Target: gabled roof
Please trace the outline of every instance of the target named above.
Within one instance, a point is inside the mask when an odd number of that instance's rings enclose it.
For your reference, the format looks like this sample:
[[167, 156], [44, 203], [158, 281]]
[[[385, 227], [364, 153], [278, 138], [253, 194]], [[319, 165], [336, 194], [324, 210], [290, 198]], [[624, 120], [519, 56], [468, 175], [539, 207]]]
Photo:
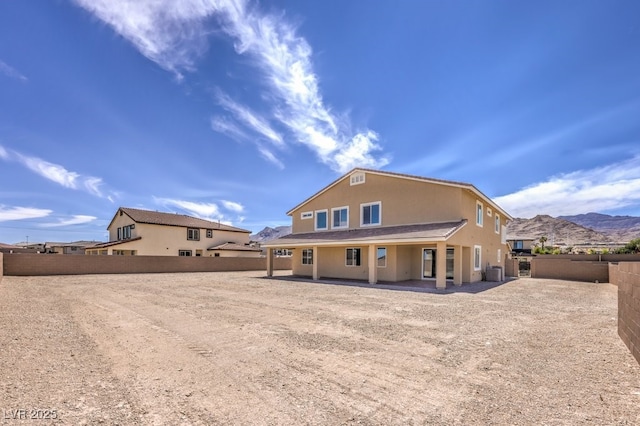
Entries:
[[211, 247], [206, 250], [211, 251], [222, 250], [231, 251], [261, 251], [261, 249], [259, 248], [249, 246], [230, 242], [228, 242], [215, 246]]
[[114, 216], [108, 227], [110, 227], [115, 219], [119, 214], [125, 214], [131, 218], [135, 223], [140, 223], [191, 228], [219, 230], [234, 232], [251, 233], [251, 231], [215, 222], [189, 216], [180, 214], [152, 211], [124, 207], [120, 207]]
[[468, 183], [446, 180], [425, 177], [414, 175], [363, 168], [355, 168], [350, 171], [316, 193], [294, 207], [287, 212], [287, 215], [292, 215], [294, 211], [332, 188], [355, 173], [360, 172], [410, 180], [455, 187], [466, 189], [474, 193], [487, 202], [509, 220], [513, 219], [510, 215], [473, 185]]
[[123, 244], [134, 241], [140, 240], [143, 238], [141, 237], [137, 237], [133, 238], [125, 239], [122, 240], [99, 243], [92, 246], [86, 247], [86, 249], [99, 249], [113, 246]]
[[425, 242], [445, 241], [466, 225], [467, 219], [455, 222], [430, 223], [369, 228], [363, 228], [335, 231], [325, 231], [290, 234], [262, 244], [263, 247], [279, 247], [286, 248], [290, 246], [310, 246], [333, 245], [337, 243], [354, 244]]
[[50, 247], [86, 247], [95, 245], [101, 243], [101, 241], [77, 241], [73, 242], [45, 242], [45, 246]]

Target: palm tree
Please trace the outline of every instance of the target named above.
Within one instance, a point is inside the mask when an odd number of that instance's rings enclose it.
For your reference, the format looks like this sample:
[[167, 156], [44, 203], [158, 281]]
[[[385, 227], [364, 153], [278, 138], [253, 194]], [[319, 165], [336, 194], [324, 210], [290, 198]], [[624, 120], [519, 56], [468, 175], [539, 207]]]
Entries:
[[540, 236], [539, 242], [540, 240], [542, 250], [544, 250], [544, 245], [546, 241], [547, 243], [547, 238], [546, 236], [542, 236], [541, 238]]

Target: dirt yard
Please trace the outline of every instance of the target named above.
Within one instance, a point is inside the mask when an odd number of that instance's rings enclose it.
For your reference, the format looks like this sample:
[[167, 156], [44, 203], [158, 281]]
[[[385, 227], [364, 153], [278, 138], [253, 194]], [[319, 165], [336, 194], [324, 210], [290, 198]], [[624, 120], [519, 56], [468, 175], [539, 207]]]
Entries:
[[[473, 284], [448, 293], [400, 291], [352, 285], [338, 285], [263, 278], [262, 272], [36, 277], [5, 277], [0, 283], [0, 422], [10, 424], [119, 424], [124, 425], [299, 424], [460, 425], [479, 424], [515, 425], [640, 424], [640, 367], [617, 335], [617, 288], [611, 285], [523, 279], [501, 285]], [[24, 421], [21, 417], [48, 417], [56, 419]]]

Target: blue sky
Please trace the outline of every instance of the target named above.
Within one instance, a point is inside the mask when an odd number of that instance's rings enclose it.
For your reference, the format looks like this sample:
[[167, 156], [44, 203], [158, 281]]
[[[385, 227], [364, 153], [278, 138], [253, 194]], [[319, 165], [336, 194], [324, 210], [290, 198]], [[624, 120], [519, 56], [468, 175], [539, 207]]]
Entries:
[[634, 0], [509, 1], [505, 0], [438, 1], [434, 0], [265, 1], [183, 0], [23, 0], [0, 2], [0, 242], [107, 240], [106, 227], [119, 206], [178, 212], [228, 223], [256, 232], [266, 226], [289, 225], [285, 212], [353, 167], [359, 166], [472, 183], [516, 217], [597, 212], [640, 216], [640, 3]]

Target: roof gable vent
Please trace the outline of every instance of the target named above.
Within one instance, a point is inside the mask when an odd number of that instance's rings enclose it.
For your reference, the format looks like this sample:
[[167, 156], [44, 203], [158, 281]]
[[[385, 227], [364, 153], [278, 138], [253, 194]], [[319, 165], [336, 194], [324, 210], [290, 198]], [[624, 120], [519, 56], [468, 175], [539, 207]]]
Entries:
[[350, 177], [350, 185], [354, 185], [361, 184], [365, 183], [365, 173], [361, 172], [353, 173]]

